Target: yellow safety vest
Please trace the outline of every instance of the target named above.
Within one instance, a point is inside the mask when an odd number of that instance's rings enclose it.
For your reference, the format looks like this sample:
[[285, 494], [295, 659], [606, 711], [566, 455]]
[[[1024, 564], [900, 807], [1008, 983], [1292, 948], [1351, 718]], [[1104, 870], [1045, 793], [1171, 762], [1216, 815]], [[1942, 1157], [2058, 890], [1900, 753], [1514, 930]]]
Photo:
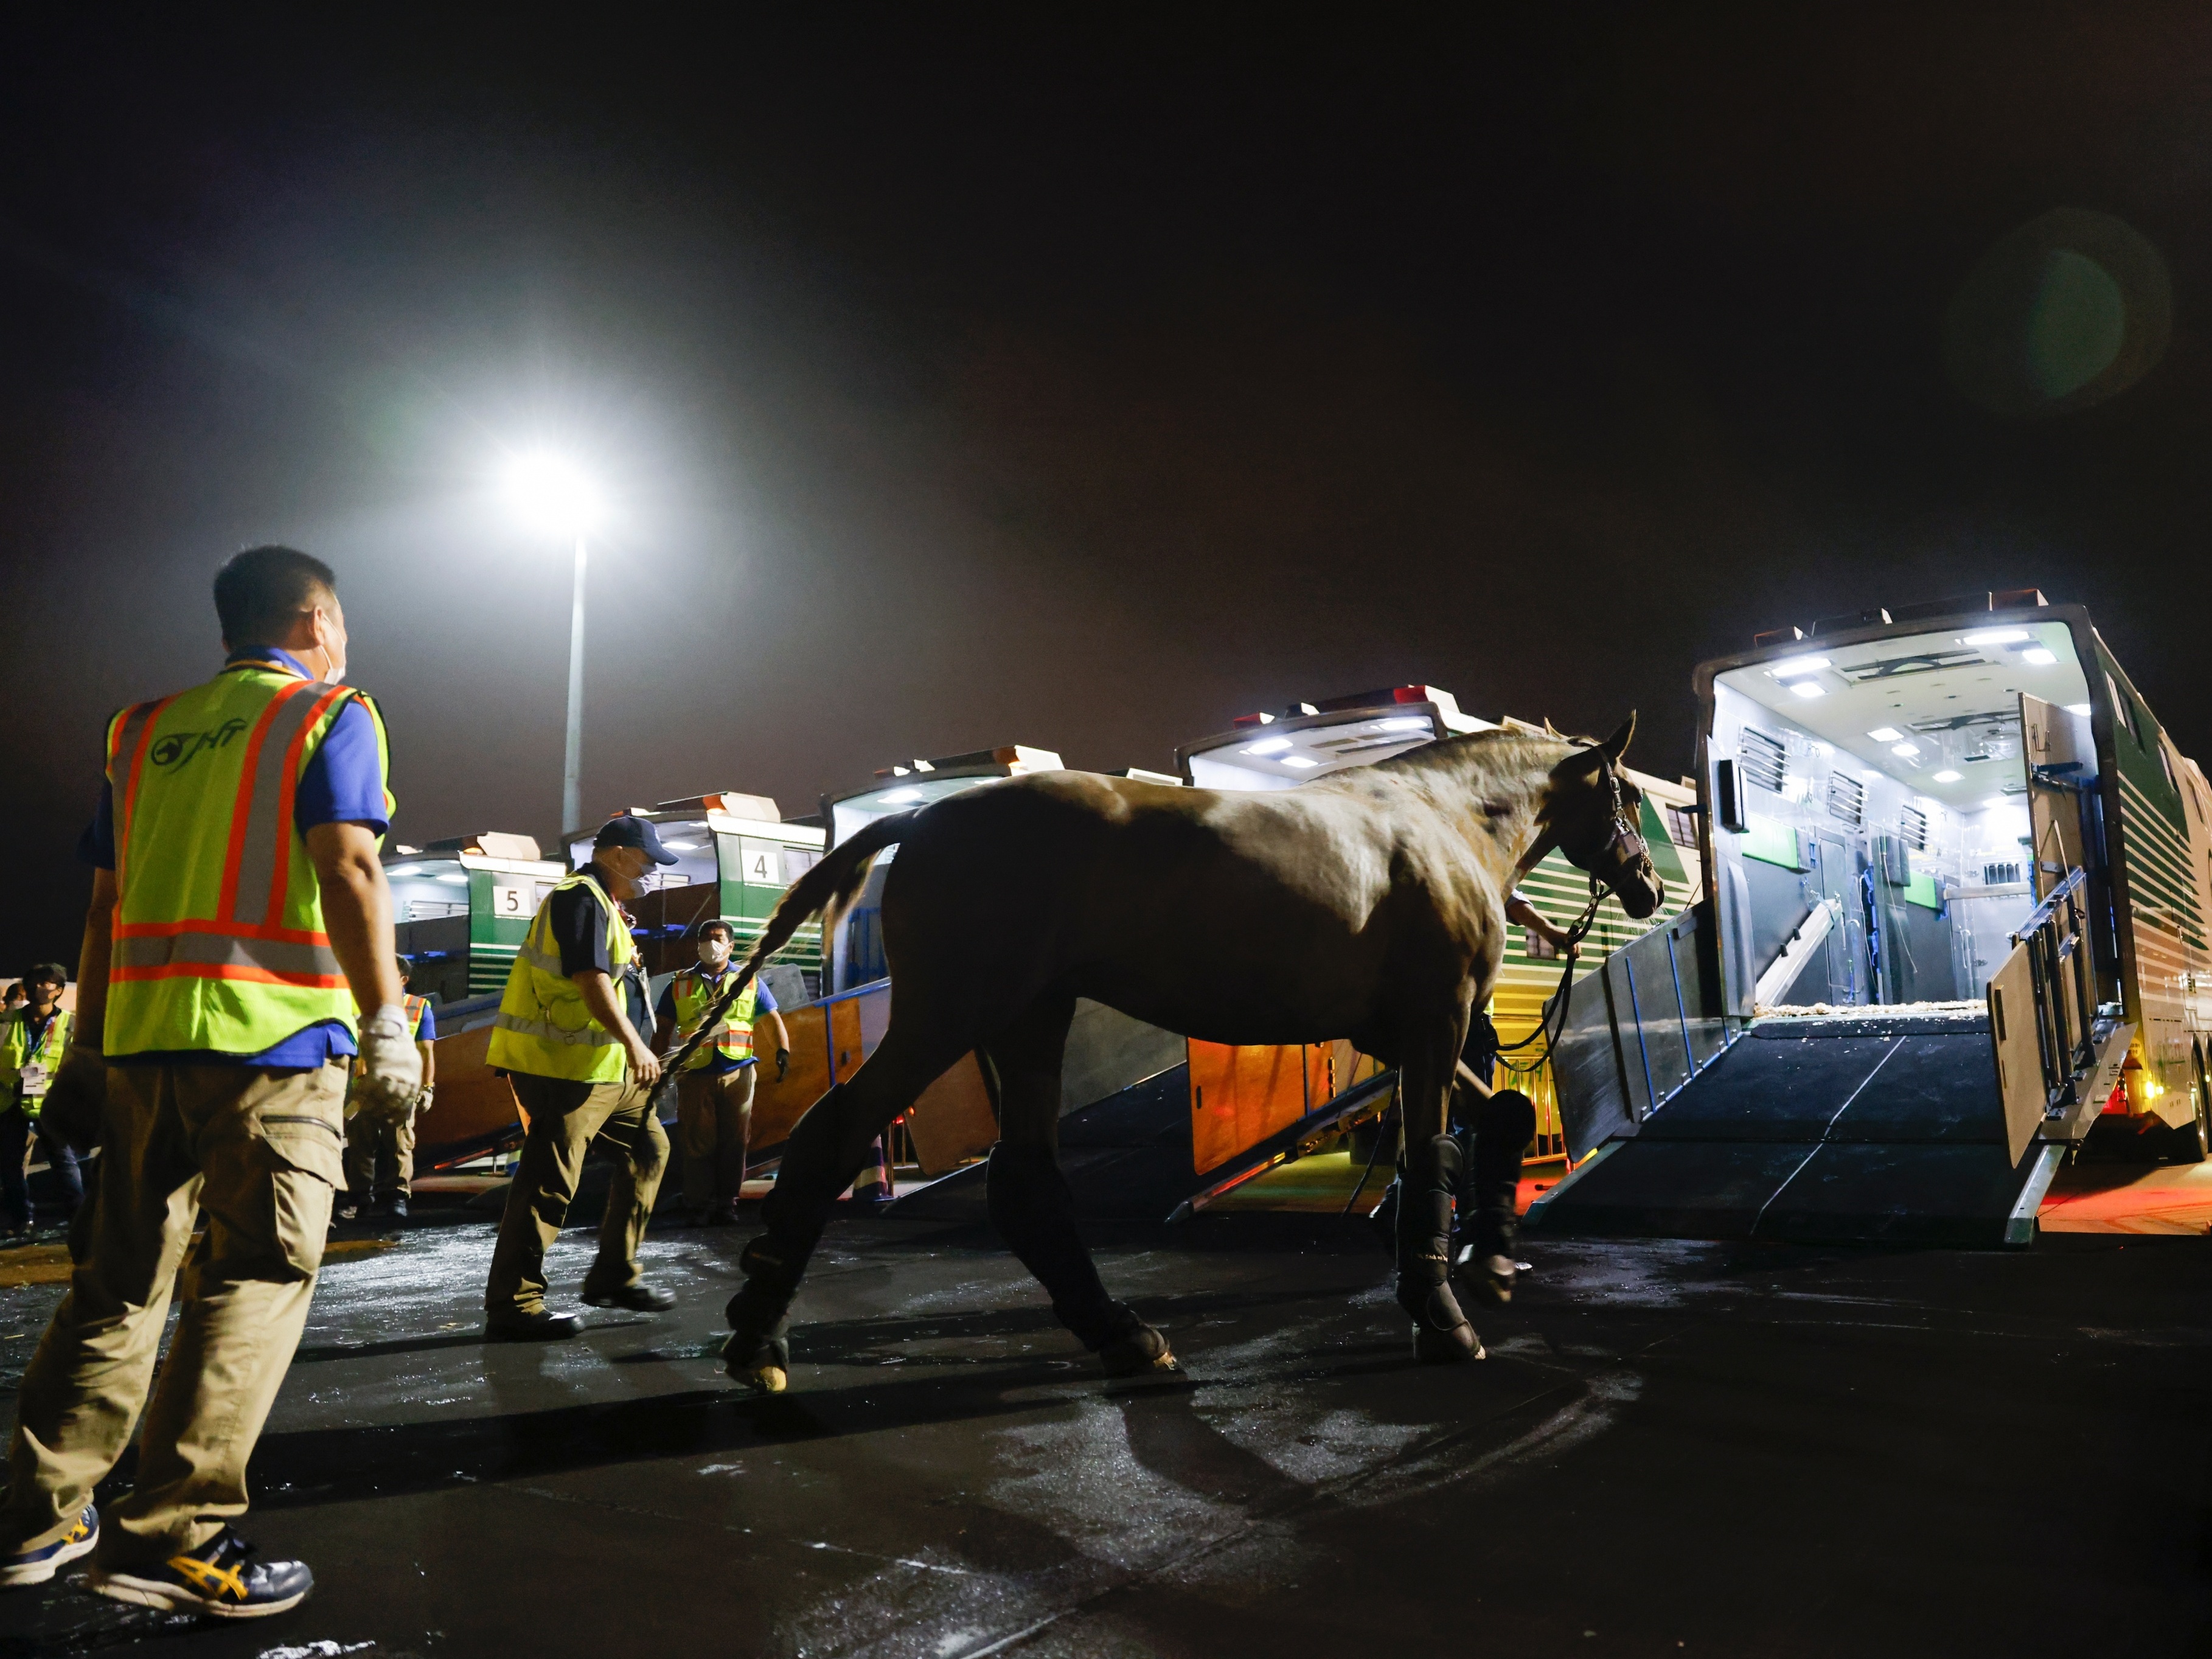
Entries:
[[107, 728], [107, 774], [113, 803], [117, 891], [103, 1047], [110, 1059], [161, 1050], [258, 1054], [307, 1027], [332, 1019], [355, 1029], [357, 1006], [326, 933], [318, 881], [293, 816], [298, 781], [348, 702], [359, 700], [376, 726], [380, 768], [388, 775], [388, 742], [380, 711], [359, 690], [313, 681], [276, 663], [238, 663], [199, 688], [122, 710]]
[[429, 1006], [426, 998], [408, 994], [403, 994], [404, 1019], [407, 1029], [417, 1042], [421, 1041], [421, 1030], [424, 1015]]
[[74, 1015], [58, 1006], [36, 1046], [30, 1042], [30, 1014], [27, 1007], [12, 1011], [0, 1025], [0, 1110], [15, 1103], [26, 1066], [36, 1066], [42, 1074], [35, 1094], [25, 1088], [21, 1091], [20, 1103], [28, 1117], [37, 1117], [47, 1085], [66, 1054]]
[[[705, 1068], [718, 1055], [731, 1062], [753, 1060], [752, 1032], [757, 992], [757, 981], [749, 981], [728, 1010], [711, 1042], [702, 1044], [686, 1063], [685, 1070]], [[720, 994], [701, 969], [685, 969], [670, 981], [678, 1041], [687, 1040], [698, 1028], [707, 1012]], [[732, 966], [726, 970], [725, 976], [738, 970]]]
[[573, 981], [562, 969], [559, 945], [553, 936], [550, 913], [553, 895], [580, 885], [589, 890], [606, 915], [607, 950], [617, 994], [636, 955], [635, 945], [617, 907], [589, 872], [580, 872], [557, 884], [537, 913], [513, 963], [489, 1041], [487, 1060], [490, 1067], [545, 1077], [594, 1083], [622, 1080], [628, 1073], [628, 1058], [621, 1037], [594, 1020]]

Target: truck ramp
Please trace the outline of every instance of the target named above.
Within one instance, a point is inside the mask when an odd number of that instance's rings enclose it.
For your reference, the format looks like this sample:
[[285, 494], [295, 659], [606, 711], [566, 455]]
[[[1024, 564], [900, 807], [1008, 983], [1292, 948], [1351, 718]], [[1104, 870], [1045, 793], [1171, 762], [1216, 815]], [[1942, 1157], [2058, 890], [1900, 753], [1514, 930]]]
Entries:
[[2063, 1148], [2035, 1141], [2014, 1162], [1985, 1013], [1774, 1018], [1753, 1024], [1623, 1133], [1601, 1146], [1531, 1210], [1530, 1224], [1548, 1233], [1978, 1246], [2028, 1243], [2034, 1213]]

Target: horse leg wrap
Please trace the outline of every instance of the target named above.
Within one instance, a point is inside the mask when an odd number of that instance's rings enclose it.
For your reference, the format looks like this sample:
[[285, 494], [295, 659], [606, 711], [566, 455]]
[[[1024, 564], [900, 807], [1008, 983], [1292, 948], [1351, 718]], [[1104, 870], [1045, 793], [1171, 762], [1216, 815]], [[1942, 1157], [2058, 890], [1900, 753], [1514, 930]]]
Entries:
[[1055, 1316], [1097, 1356], [1110, 1376], [1176, 1368], [1165, 1337], [1107, 1293], [1074, 1222], [1074, 1197], [1050, 1147], [1000, 1143], [991, 1153], [987, 1173], [987, 1203], [991, 1221], [1010, 1249], [1048, 1291]]
[[1525, 1152], [1536, 1130], [1534, 1102], [1519, 1091], [1501, 1091], [1485, 1103], [1478, 1118], [1467, 1208], [1474, 1281], [1483, 1294], [1502, 1304], [1511, 1297], [1517, 1237], [1517, 1192]]
[[789, 1370], [788, 1311], [836, 1197], [855, 1176], [861, 1153], [849, 1152], [842, 1087], [834, 1090], [806, 1113], [791, 1135], [774, 1187], [762, 1206], [766, 1231], [748, 1243], [739, 1261], [746, 1280], [725, 1307], [732, 1334], [722, 1352], [726, 1367], [735, 1380], [773, 1392], [782, 1391]]
[[1462, 1166], [1459, 1146], [1450, 1136], [1436, 1136], [1407, 1160], [1398, 1212], [1397, 1299], [1414, 1322], [1416, 1357], [1431, 1363], [1482, 1357], [1482, 1348], [1449, 1288], [1453, 1194], [1459, 1184]]

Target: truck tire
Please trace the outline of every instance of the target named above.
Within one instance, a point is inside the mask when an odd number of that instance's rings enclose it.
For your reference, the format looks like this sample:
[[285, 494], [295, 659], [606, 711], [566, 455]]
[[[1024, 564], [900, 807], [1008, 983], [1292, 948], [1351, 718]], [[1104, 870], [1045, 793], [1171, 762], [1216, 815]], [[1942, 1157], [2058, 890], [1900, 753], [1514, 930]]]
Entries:
[[2202, 1052], [2192, 1042], [2191, 1094], [2194, 1114], [2191, 1121], [2168, 1128], [2165, 1161], [2178, 1164], [2203, 1163], [2212, 1150], [2212, 1090], [2208, 1090], [2207, 1073]]

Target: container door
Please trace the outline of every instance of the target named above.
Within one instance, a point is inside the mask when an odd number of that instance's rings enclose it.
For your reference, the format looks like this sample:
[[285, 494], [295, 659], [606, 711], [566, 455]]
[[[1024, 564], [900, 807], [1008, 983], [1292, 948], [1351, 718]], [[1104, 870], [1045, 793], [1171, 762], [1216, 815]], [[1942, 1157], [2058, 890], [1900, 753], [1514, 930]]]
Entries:
[[2089, 869], [2094, 862], [2086, 852], [2081, 791], [2092, 785], [2097, 770], [2088, 720], [2033, 696], [2022, 693], [2020, 698], [2031, 835], [2034, 896], [2039, 902], [2074, 867]]
[[2008, 1152], [2015, 1168], [2044, 1119], [2050, 1091], [2044, 1056], [2045, 1041], [2039, 1036], [2034, 959], [2030, 943], [2017, 945], [1990, 981], [1987, 993], [1992, 1042], [2008, 1136]]

